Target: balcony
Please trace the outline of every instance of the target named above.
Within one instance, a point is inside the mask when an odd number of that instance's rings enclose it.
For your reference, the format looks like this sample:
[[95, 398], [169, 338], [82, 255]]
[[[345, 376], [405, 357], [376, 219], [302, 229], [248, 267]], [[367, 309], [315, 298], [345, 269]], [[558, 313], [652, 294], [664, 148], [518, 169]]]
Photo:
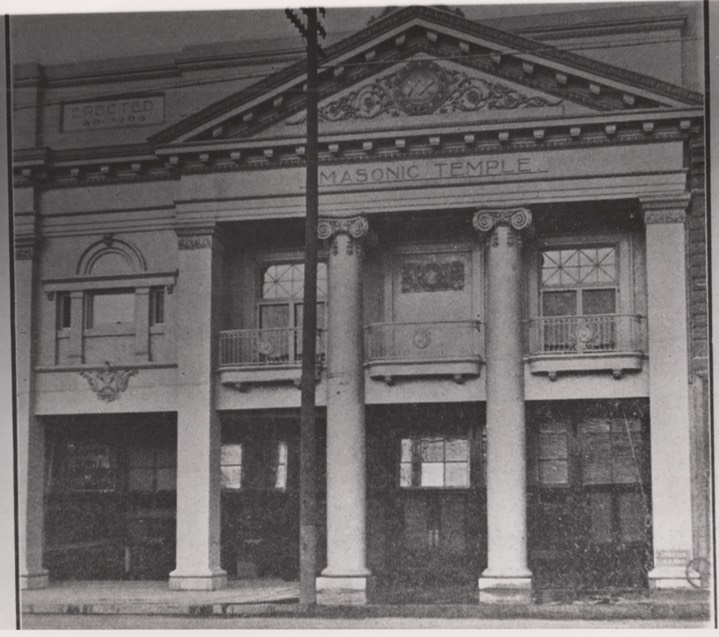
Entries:
[[[223, 331], [219, 335], [219, 359], [220, 383], [231, 386], [244, 392], [250, 384], [292, 383], [299, 387], [301, 375], [302, 347], [302, 328], [261, 328]], [[324, 365], [326, 348], [326, 330], [318, 330], [317, 345], [317, 361], [318, 369]]]
[[371, 324], [365, 328], [365, 354], [370, 377], [381, 380], [391, 385], [396, 377], [450, 377], [461, 384], [466, 377], [479, 376], [482, 360], [482, 344], [479, 321], [445, 321], [440, 322], [384, 323]]
[[639, 315], [600, 314], [594, 315], [534, 318], [525, 322], [526, 357], [532, 374], [547, 374], [551, 380], [555, 380], [558, 373], [577, 372], [611, 371], [616, 379], [620, 379], [625, 371], [640, 371], [645, 353], [645, 319]]

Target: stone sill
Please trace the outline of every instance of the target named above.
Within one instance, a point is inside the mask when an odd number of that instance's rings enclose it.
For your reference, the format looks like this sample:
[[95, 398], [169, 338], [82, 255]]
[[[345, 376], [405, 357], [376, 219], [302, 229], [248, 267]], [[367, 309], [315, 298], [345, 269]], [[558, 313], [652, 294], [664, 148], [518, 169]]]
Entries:
[[383, 381], [388, 385], [392, 385], [395, 378], [403, 378], [412, 379], [436, 377], [445, 377], [452, 378], [457, 384], [462, 384], [467, 377], [476, 377], [480, 375], [482, 360], [478, 356], [473, 358], [423, 361], [411, 360], [395, 360], [375, 361], [366, 363], [370, 378]]
[[547, 374], [552, 381], [556, 380], [558, 374], [589, 372], [611, 372], [615, 379], [619, 380], [626, 371], [636, 372], [641, 371], [645, 355], [641, 352], [598, 352], [596, 353], [572, 354], [542, 354], [526, 356], [525, 360], [529, 363], [529, 369], [532, 374]]
[[[293, 384], [299, 389], [301, 380], [301, 364], [287, 364], [285, 365], [272, 365], [228, 366], [219, 368], [219, 380], [222, 385], [233, 387], [241, 392], [247, 391], [250, 385], [277, 384]], [[321, 374], [321, 368], [316, 368], [316, 381], [319, 381]]]

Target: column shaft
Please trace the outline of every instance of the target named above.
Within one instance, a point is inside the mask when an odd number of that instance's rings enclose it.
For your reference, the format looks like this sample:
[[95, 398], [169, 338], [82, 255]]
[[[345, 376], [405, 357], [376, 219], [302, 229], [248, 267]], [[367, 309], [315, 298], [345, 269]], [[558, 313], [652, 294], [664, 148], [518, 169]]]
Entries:
[[317, 583], [318, 603], [363, 603], [367, 601], [369, 571], [366, 566], [366, 471], [362, 304], [362, 249], [358, 241], [347, 232], [339, 232], [333, 237], [329, 258], [328, 331], [327, 466], [327, 565]]
[[216, 357], [212, 348], [215, 323], [219, 314], [219, 286], [221, 282], [221, 253], [216, 239], [209, 234], [189, 237], [180, 236], [179, 271], [177, 290], [178, 416], [177, 529], [176, 568], [170, 575], [170, 589], [209, 590], [220, 588], [226, 583], [227, 575], [220, 567], [220, 467], [221, 432], [219, 419], [214, 411], [212, 373]]
[[[480, 602], [523, 603], [531, 602], [531, 573], [527, 566], [525, 407], [524, 402], [524, 366], [522, 353], [521, 306], [522, 274], [520, 233], [511, 226], [525, 227], [530, 214], [522, 209], [499, 214], [487, 244], [487, 283], [488, 287], [486, 329], [487, 403], [487, 497], [488, 565], [479, 580]], [[474, 225], [482, 229], [481, 224], [477, 218]]]

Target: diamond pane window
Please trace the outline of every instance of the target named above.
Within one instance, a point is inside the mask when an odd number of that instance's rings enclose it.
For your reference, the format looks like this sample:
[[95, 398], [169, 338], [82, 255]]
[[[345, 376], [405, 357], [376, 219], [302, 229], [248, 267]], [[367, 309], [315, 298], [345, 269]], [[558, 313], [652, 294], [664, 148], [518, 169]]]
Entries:
[[577, 249], [555, 249], [542, 251], [542, 286], [573, 287], [588, 285], [614, 284], [618, 283], [617, 264], [617, 248], [609, 246]]
[[[287, 263], [267, 266], [262, 273], [262, 299], [268, 300], [277, 299], [302, 299], [304, 287], [304, 263]], [[318, 298], [326, 297], [327, 283], [327, 268], [325, 263], [318, 263], [317, 270], [317, 290]]]

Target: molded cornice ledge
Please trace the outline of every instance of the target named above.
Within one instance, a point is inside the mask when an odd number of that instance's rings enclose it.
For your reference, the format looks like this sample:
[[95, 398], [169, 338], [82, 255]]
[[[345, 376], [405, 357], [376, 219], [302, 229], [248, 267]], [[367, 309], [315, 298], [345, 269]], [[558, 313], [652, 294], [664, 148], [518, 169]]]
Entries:
[[683, 193], [672, 196], [658, 197], [641, 197], [640, 202], [645, 224], [653, 224], [684, 223], [686, 216], [686, 212], [691, 198], [689, 194]]

